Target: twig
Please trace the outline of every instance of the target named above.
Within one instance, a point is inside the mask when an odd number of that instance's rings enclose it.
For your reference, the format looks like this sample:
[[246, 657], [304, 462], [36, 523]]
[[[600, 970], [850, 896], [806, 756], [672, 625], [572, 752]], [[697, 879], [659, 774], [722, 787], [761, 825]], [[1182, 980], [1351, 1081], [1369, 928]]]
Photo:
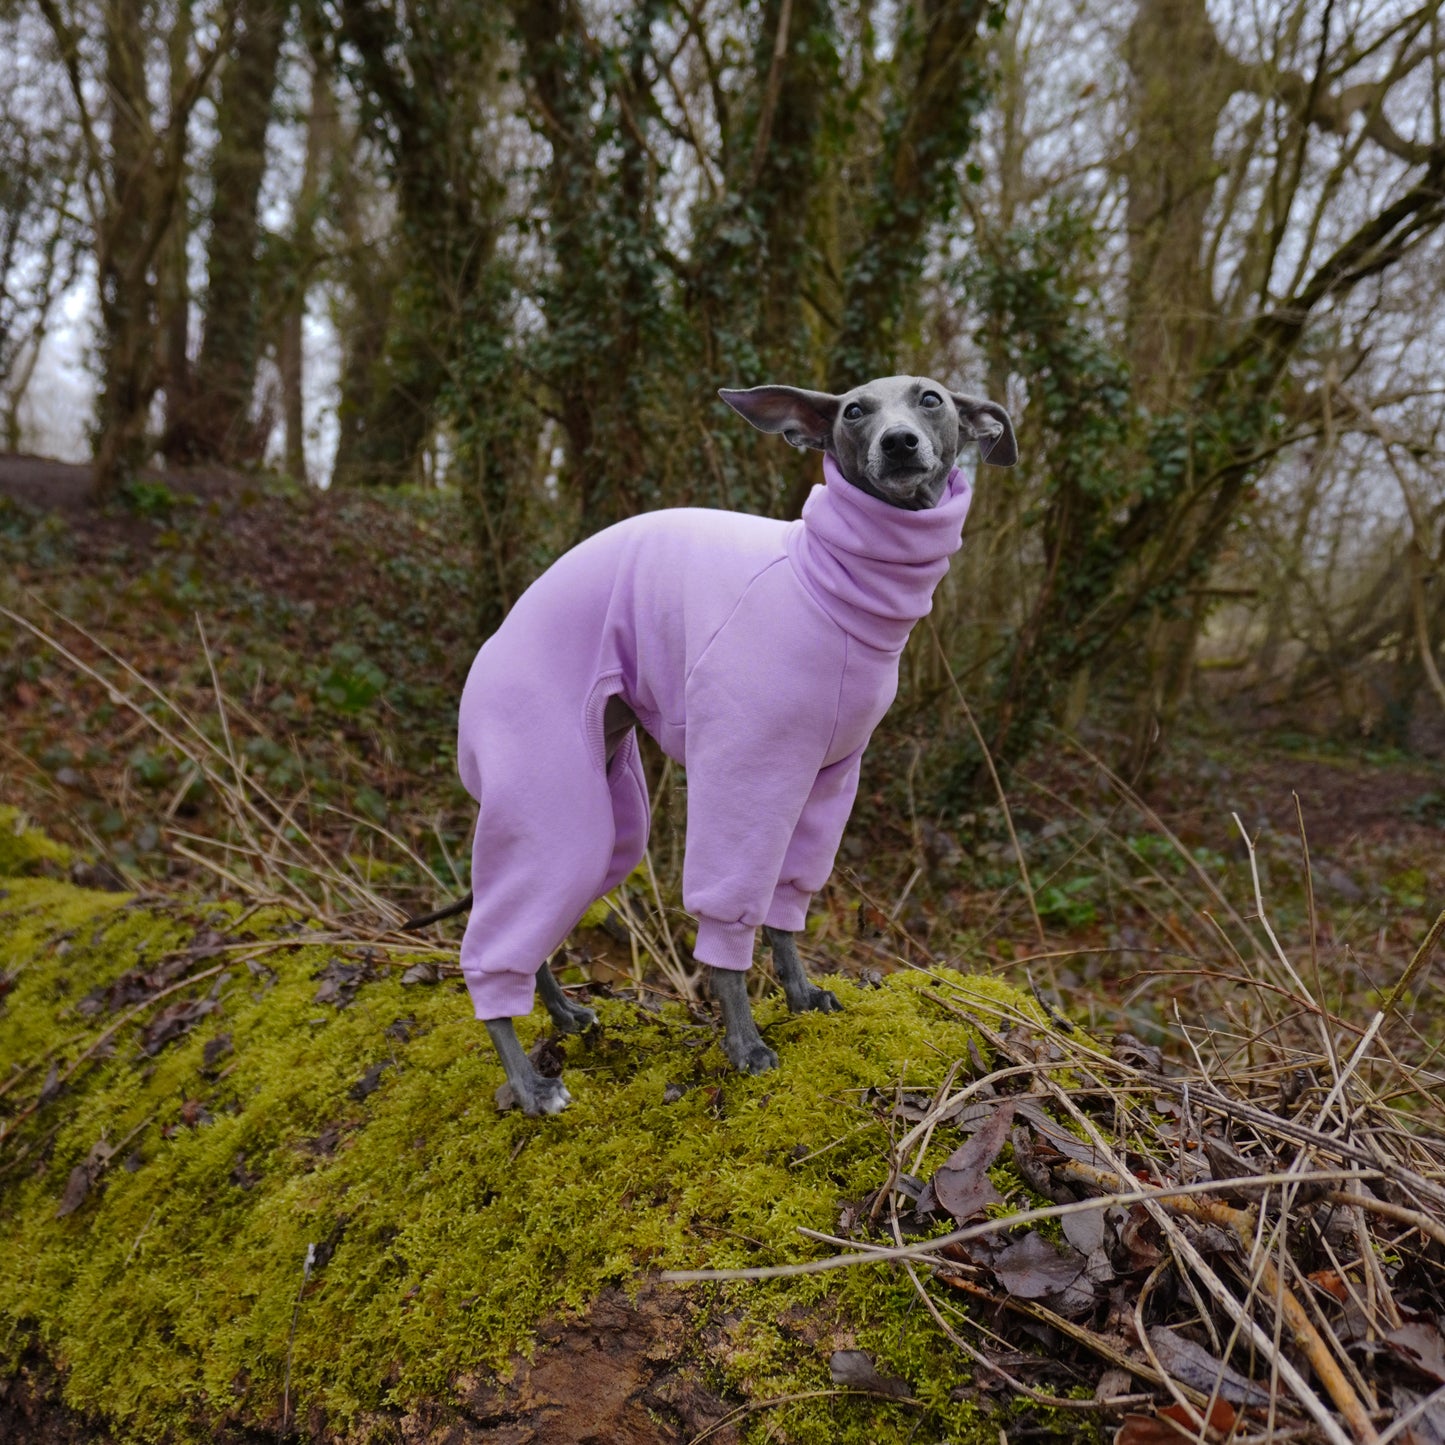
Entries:
[[837, 1269], [901, 1259], [927, 1260], [948, 1245], [965, 1242], [1032, 1223], [1118, 1206], [1167, 1201], [1289, 1183], [1321, 1183], [1384, 1178], [1381, 1170], [1315, 1170], [1304, 1174], [1276, 1173], [1128, 1190], [1091, 1199], [1036, 1208], [994, 1218], [910, 1245], [882, 1247], [864, 1252], [790, 1264], [726, 1270], [673, 1270], [661, 1272], [656, 1278], [669, 1284], [782, 1278], [828, 1272]]
[[1412, 984], [1428, 962], [1445, 929], [1445, 909], [1436, 918], [1403, 974], [1383, 1003], [1381, 1012], [1388, 1014], [1396, 1010], [1405, 992]]
[[308, 1241], [303, 1267], [303, 1276], [294, 1305], [288, 1340], [283, 1389], [283, 1409], [278, 1439], [284, 1440], [289, 1433], [291, 1412], [290, 1390], [294, 1345], [302, 1299], [316, 1259], [316, 1244]]

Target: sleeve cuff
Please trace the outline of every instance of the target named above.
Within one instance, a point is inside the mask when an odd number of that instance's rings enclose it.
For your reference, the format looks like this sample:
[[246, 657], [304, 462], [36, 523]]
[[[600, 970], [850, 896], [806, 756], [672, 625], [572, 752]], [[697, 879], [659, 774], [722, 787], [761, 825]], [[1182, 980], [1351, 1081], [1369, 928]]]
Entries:
[[716, 967], [739, 971], [745, 970], [751, 966], [756, 932], [755, 927], [741, 923], [727, 923], [708, 918], [699, 918], [696, 942], [693, 951], [694, 957], [701, 962]]
[[798, 889], [789, 883], [780, 882], [775, 890], [765, 921], [766, 926], [789, 932], [798, 932], [804, 928], [812, 894]]

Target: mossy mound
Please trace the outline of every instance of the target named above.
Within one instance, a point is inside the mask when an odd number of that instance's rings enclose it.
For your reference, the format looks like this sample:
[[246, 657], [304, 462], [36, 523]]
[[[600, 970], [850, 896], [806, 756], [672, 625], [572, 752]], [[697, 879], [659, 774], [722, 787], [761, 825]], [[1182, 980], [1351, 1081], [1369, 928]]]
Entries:
[[[7, 1268], [0, 1275], [0, 1377], [37, 1352], [63, 1372], [65, 1401], [128, 1440], [203, 1439], [278, 1428], [294, 1316], [290, 1389], [299, 1428], [312, 1438], [364, 1438], [425, 1402], [456, 1402], [488, 1379], [504, 1381], [537, 1346], [599, 1303], [666, 1295], [690, 1322], [682, 1347], [711, 1392], [732, 1403], [825, 1392], [744, 1420], [741, 1436], [812, 1442], [998, 1438], [961, 1386], [961, 1363], [897, 1273], [863, 1269], [774, 1283], [681, 1290], [649, 1283], [656, 1269], [768, 1264], [817, 1254], [796, 1228], [834, 1229], [842, 1201], [860, 1199], [885, 1178], [885, 1126], [861, 1097], [868, 1086], [933, 1087], [969, 1046], [965, 1024], [926, 998], [927, 978], [898, 974], [874, 990], [832, 980], [846, 1013], [790, 1018], [777, 1000], [759, 1006], [759, 1024], [784, 1061], [778, 1073], [747, 1079], [728, 1072], [713, 1027], [699, 1014], [601, 998], [601, 1030], [565, 1045], [572, 1108], [540, 1122], [494, 1109], [501, 1070], [457, 983], [403, 986], [404, 961], [310, 942], [281, 917], [214, 906], [181, 914], [43, 879], [7, 878], [0, 892], [0, 1087], [0, 1211]], [[831, 1392], [827, 1358], [838, 1347], [868, 1350], [884, 1373], [903, 1377], [920, 1406]], [[965, 983], [995, 1021], [1000, 1010], [1036, 1017], [1033, 1005], [996, 981]], [[542, 1032], [540, 1011], [520, 1028], [528, 1045]], [[309, 1244], [318, 1260], [303, 1286]]]
[[12, 807], [0, 805], [0, 878], [24, 876], [43, 870], [46, 866], [63, 867], [70, 863], [70, 850], [29, 825], [27, 816]]

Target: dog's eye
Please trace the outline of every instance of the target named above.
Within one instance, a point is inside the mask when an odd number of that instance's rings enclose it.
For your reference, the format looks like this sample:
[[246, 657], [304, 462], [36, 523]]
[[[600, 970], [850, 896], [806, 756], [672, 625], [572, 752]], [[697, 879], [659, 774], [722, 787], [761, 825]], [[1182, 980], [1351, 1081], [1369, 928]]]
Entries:
[[850, 404], [843, 410], [843, 418], [846, 420], [855, 420], [859, 418], [863, 415], [863, 408], [856, 402]]
[[924, 393], [919, 403], [925, 408], [930, 409], [938, 407], [943, 404], [942, 399], [935, 391], [929, 391]]

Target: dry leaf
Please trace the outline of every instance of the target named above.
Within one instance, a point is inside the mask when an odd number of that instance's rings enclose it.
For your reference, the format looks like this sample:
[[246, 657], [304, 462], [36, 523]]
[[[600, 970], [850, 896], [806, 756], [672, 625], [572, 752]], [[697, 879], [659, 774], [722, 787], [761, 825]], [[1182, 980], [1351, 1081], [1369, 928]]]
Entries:
[[1085, 1257], [1071, 1247], [1060, 1250], [1036, 1232], [1030, 1232], [1021, 1240], [1003, 1250], [993, 1262], [992, 1268], [1001, 1285], [1014, 1297], [1047, 1300], [1063, 1314], [1076, 1313], [1093, 1306], [1097, 1295], [1085, 1272], [1087, 1263]]
[[870, 1357], [864, 1351], [850, 1350], [836, 1350], [830, 1358], [830, 1370], [833, 1383], [842, 1387], [867, 1391], [871, 1393], [903, 1399], [911, 1396], [911, 1390], [906, 1381], [896, 1377], [885, 1377], [879, 1374]]
[[1008, 1102], [993, 1108], [991, 1115], [969, 1140], [938, 1167], [931, 1182], [934, 1199], [959, 1223], [983, 1212], [987, 1206], [1005, 1202], [985, 1172], [998, 1155], [1007, 1139], [1014, 1112], [1014, 1103]]
[[1422, 1374], [1441, 1384], [1445, 1384], [1445, 1344], [1438, 1324], [1428, 1316], [1419, 1316], [1388, 1332], [1384, 1339], [1392, 1352]]
[[1226, 1363], [1217, 1359], [1206, 1349], [1162, 1326], [1153, 1326], [1148, 1330], [1149, 1342], [1164, 1369], [1178, 1381], [1235, 1405], [1268, 1405], [1270, 1398], [1269, 1390], [1257, 1384]]

